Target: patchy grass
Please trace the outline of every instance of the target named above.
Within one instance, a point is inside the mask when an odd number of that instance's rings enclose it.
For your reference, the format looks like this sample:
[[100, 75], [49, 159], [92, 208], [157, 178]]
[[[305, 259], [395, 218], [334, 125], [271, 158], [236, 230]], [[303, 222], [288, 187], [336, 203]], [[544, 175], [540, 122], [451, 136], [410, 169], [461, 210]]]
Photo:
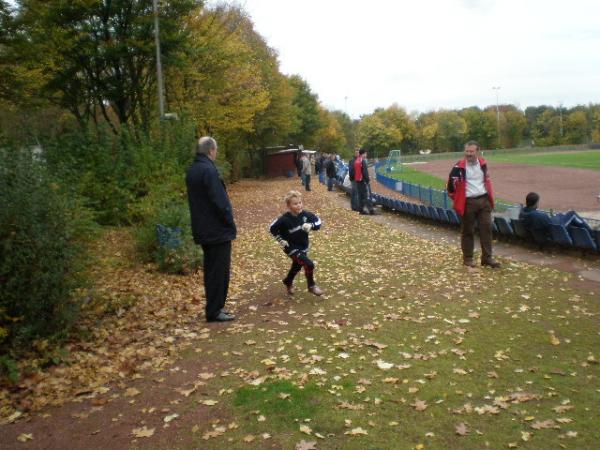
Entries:
[[[600, 435], [594, 424], [599, 418], [594, 405], [599, 400], [598, 363], [600, 337], [597, 327], [599, 306], [592, 293], [576, 292], [568, 287], [569, 274], [505, 260], [502, 271], [461, 269], [459, 249], [426, 242], [365, 220], [344, 210], [323, 208], [324, 231], [313, 235], [313, 256], [317, 263], [317, 281], [329, 292], [320, 300], [301, 291], [294, 299], [284, 300], [278, 283], [288, 264], [273, 244], [269, 257], [268, 236], [258, 238], [255, 245], [266, 260], [252, 263], [269, 271], [256, 287], [274, 306], [259, 306], [257, 313], [271, 318], [242, 333], [234, 332], [227, 338], [232, 348], [240, 349], [235, 379], [225, 377], [223, 386], [234, 391], [227, 403], [230, 418], [239, 426], [216, 438], [202, 441], [204, 448], [222, 448], [225, 442], [232, 448], [292, 448], [301, 441], [316, 442], [316, 448], [474, 448], [592, 448]], [[291, 394], [284, 401], [280, 394]]]
[[394, 179], [401, 180], [408, 183], [431, 187], [442, 190], [446, 188], [446, 182], [447, 181], [433, 175], [418, 170], [408, 165], [403, 165], [400, 170], [394, 170], [390, 172], [386, 172], [383, 168], [379, 171], [386, 176]]
[[519, 164], [538, 165], [568, 167], [600, 170], [600, 151], [594, 151], [590, 151], [555, 153], [541, 153], [521, 154], [517, 153], [505, 154], [491, 154], [485, 158], [495, 162], [503, 162]]

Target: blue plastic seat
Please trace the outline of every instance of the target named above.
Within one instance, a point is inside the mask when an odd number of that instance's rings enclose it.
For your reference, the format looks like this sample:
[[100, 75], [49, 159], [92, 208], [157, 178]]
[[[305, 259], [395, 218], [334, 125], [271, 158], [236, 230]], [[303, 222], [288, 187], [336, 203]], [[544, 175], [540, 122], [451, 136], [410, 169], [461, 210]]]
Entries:
[[460, 218], [454, 209], [448, 209], [446, 210], [450, 223], [455, 225], [459, 225], [461, 224], [461, 220]]
[[592, 236], [593, 236], [597, 246], [597, 247], [600, 252], [600, 229], [598, 229], [592, 231]]
[[428, 210], [429, 216], [431, 219], [436, 221], [439, 222], [441, 221], [436, 209], [432, 206], [428, 206], [427, 208]]
[[424, 205], [419, 205], [419, 208], [421, 217], [423, 217], [429, 219], [431, 218], [429, 214], [428, 208]]
[[446, 223], [450, 223], [450, 220], [446, 211], [446, 210], [440, 207], [438, 207], [436, 208], [438, 216], [441, 222]]
[[592, 237], [590, 233], [586, 228], [574, 227], [569, 227], [568, 230], [572, 239], [574, 246], [581, 249], [597, 251], [598, 247], [596, 243]]
[[494, 218], [494, 222], [496, 225], [499, 233], [503, 235], [510, 236], [514, 236], [514, 230], [513, 230], [511, 225], [508, 220], [504, 217], [497, 216]]
[[568, 246], [573, 246], [573, 242], [565, 226], [557, 224], [551, 224], [550, 227], [550, 231], [552, 238], [553, 242], [559, 245]]
[[531, 234], [526, 228], [523, 221], [519, 219], [511, 219], [511, 224], [515, 235], [525, 240], [532, 240], [532, 238]]

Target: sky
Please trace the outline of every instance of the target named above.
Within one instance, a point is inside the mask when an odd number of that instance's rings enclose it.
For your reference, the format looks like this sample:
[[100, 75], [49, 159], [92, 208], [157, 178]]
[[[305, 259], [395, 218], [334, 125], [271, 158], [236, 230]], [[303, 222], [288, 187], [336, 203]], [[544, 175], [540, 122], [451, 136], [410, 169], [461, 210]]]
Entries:
[[296, 74], [305, 79], [325, 108], [341, 110], [356, 118], [396, 103], [411, 113], [474, 106], [484, 107], [498, 103], [513, 104], [523, 109], [529, 106], [546, 105], [570, 107], [579, 104], [600, 103], [600, 0], [265, 0], [239, 0], [234, 2], [248, 13], [255, 25], [255, 29], [278, 54], [281, 71], [286, 74]]

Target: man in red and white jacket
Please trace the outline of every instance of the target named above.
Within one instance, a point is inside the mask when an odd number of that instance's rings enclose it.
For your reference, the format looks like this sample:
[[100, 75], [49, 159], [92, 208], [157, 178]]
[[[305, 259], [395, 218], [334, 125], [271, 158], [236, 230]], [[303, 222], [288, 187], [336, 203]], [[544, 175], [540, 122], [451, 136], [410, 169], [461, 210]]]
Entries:
[[480, 145], [475, 141], [470, 141], [465, 144], [464, 151], [465, 158], [455, 164], [450, 173], [447, 185], [448, 196], [453, 200], [454, 209], [462, 217], [461, 234], [461, 244], [464, 265], [471, 267], [475, 266], [473, 259], [474, 245], [474, 232], [475, 224], [479, 223], [479, 234], [482, 252], [480, 265], [498, 269], [501, 265], [492, 258], [492, 212], [494, 205], [492, 183], [489, 175], [486, 161], [479, 156]]

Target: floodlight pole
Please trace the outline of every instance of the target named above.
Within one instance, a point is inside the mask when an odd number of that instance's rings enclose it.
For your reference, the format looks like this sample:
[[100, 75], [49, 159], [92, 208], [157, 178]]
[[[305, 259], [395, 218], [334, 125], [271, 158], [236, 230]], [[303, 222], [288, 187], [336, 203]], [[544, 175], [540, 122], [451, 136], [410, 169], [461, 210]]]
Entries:
[[562, 139], [563, 133], [563, 126], [562, 109], [562, 102], [559, 102], [559, 108], [560, 126], [560, 135]]
[[163, 84], [160, 47], [159, 28], [158, 0], [153, 0], [154, 24], [155, 41], [156, 53], [156, 62], [157, 78], [158, 92], [159, 112], [159, 116], [162, 121], [165, 114], [164, 109], [164, 101]]
[[499, 86], [492, 87], [492, 88], [496, 93], [496, 100], [497, 120], [497, 148], [500, 148], [500, 124], [499, 103], [499, 91], [501, 87]]

